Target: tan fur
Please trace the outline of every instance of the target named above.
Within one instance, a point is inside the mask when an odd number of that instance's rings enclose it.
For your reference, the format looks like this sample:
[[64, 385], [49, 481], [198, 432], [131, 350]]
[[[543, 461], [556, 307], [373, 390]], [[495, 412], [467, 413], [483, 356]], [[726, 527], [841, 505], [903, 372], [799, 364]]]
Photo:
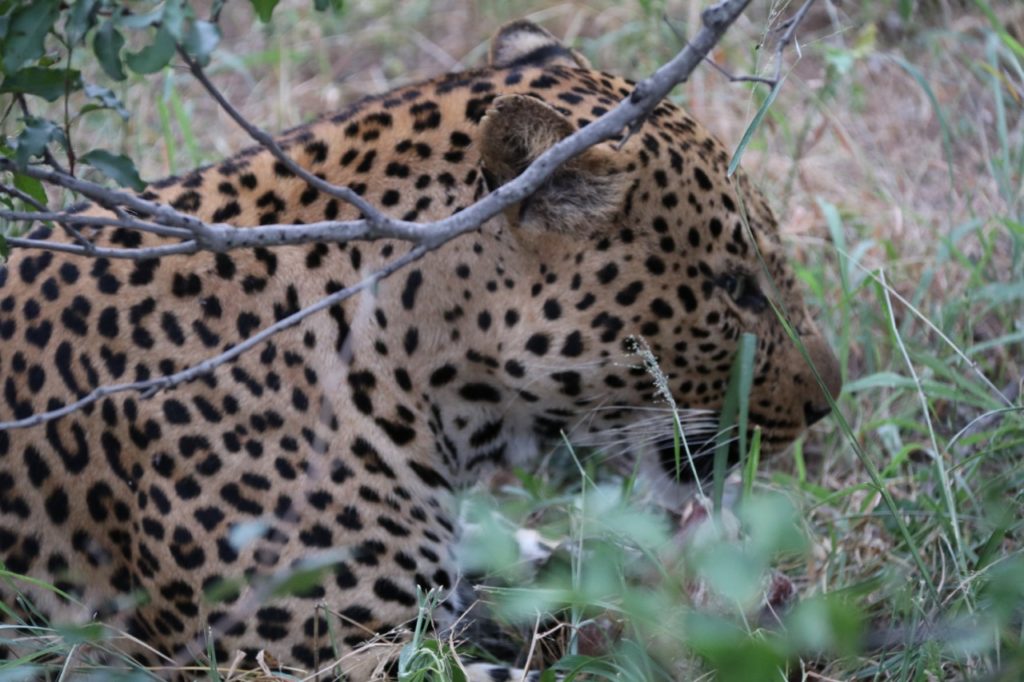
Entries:
[[[589, 148], [563, 165], [528, 199], [505, 210], [510, 222], [527, 229], [581, 232], [604, 219], [609, 219], [621, 202], [627, 183], [616, 163], [613, 151], [603, 144]], [[500, 185], [514, 179], [541, 154], [576, 130], [572, 123], [550, 105], [535, 98], [521, 95], [509, 95], [497, 98], [481, 122], [480, 151], [483, 167], [490, 172]]]
[[553, 48], [551, 55], [544, 63], [551, 65], [562, 65], [572, 67], [590, 68], [590, 62], [577, 50], [563, 47], [560, 41], [546, 30], [529, 21], [519, 20], [508, 23], [501, 27], [492, 40], [489, 52], [489, 63], [496, 67], [508, 67], [529, 55], [545, 48]]

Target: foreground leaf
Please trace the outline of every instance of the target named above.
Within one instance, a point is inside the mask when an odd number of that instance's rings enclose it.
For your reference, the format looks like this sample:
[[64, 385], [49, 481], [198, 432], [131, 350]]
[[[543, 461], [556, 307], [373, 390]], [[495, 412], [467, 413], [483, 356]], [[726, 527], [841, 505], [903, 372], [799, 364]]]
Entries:
[[15, 187], [31, 197], [41, 204], [46, 205], [47, 201], [47, 196], [42, 182], [34, 178], [19, 173], [15, 173], [13, 183]]
[[70, 92], [76, 91], [82, 87], [80, 72], [76, 70], [56, 69], [51, 69], [33, 66], [22, 69], [13, 74], [6, 77], [0, 87], [0, 93], [18, 93], [29, 94], [41, 97], [51, 102]]
[[188, 53], [197, 58], [203, 66], [208, 62], [209, 54], [214, 50], [221, 40], [221, 30], [217, 25], [207, 21], [195, 20], [191, 24], [184, 40], [184, 47]]
[[164, 4], [163, 11], [161, 17], [161, 27], [167, 30], [175, 42], [181, 41], [185, 28], [186, 12], [182, 0], [166, 0]]
[[99, 109], [110, 109], [115, 111], [122, 119], [127, 120], [129, 117], [129, 113], [120, 100], [109, 88], [92, 84], [85, 84], [84, 89], [87, 96], [98, 101], [100, 105], [87, 105], [80, 110], [83, 112]]
[[19, 167], [24, 168], [33, 156], [42, 156], [49, 143], [55, 139], [66, 144], [63, 130], [52, 120], [30, 117], [25, 120], [25, 127], [16, 139], [15, 161]]
[[125, 43], [123, 36], [108, 19], [94, 35], [93, 46], [94, 52], [105, 73], [115, 81], [121, 81], [125, 79], [126, 75], [123, 69], [120, 53]]
[[314, 6], [317, 11], [333, 10], [334, 12], [341, 13], [344, 9], [344, 0], [314, 0]]
[[13, 11], [3, 47], [3, 68], [5, 73], [13, 73], [26, 63], [41, 58], [44, 53], [44, 39], [58, 17], [60, 0], [36, 0]]
[[153, 43], [136, 52], [127, 54], [125, 58], [126, 65], [134, 72], [145, 75], [157, 72], [166, 66], [174, 55], [175, 47], [175, 40], [169, 31], [165, 28], [161, 28], [156, 34]]
[[75, 0], [65, 27], [69, 43], [73, 45], [79, 44], [84, 38], [86, 34], [96, 21], [96, 12], [97, 0]]
[[134, 30], [143, 29], [157, 24], [164, 18], [164, 7], [158, 6], [148, 12], [122, 15], [119, 19], [119, 25], [125, 28]]
[[270, 20], [273, 12], [279, 1], [280, 0], [250, 0], [251, 3], [261, 22], [266, 23]]
[[93, 167], [123, 187], [127, 187], [140, 192], [146, 185], [139, 175], [132, 160], [126, 156], [119, 154], [114, 154], [106, 150], [99, 149], [91, 151], [80, 157], [80, 161]]

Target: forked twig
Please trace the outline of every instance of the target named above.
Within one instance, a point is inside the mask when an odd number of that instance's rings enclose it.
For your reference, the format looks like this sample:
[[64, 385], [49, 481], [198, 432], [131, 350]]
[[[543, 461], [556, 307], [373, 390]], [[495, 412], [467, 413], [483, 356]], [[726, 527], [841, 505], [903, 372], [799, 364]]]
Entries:
[[[777, 30], [784, 30], [776, 44], [774, 57], [775, 63], [775, 73], [770, 77], [751, 75], [735, 75], [713, 60], [710, 56], [706, 56], [703, 60], [731, 82], [752, 82], [766, 85], [772, 88], [777, 86], [782, 76], [783, 56], [787, 47], [795, 42], [796, 32], [815, 0], [806, 0], [795, 14], [781, 23]], [[665, 22], [680, 41], [685, 41], [685, 36], [665, 17]], [[800, 54], [799, 44], [796, 44], [797, 54]]]

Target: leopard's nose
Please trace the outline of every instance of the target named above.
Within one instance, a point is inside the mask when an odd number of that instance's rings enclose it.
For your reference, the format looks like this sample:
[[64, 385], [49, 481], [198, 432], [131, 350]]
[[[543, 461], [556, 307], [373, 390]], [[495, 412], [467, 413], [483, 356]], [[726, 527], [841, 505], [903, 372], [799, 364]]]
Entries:
[[806, 425], [809, 426], [829, 415], [831, 411], [831, 407], [828, 405], [820, 406], [816, 405], [810, 401], [804, 403], [804, 414]]
[[[829, 395], [835, 400], [839, 397], [842, 387], [841, 371], [838, 360], [824, 338], [820, 336], [814, 336], [804, 340], [808, 356]], [[811, 372], [810, 368], [806, 368], [812, 387], [812, 395], [805, 401], [803, 410], [806, 423], [808, 427], [831, 413], [831, 404]]]

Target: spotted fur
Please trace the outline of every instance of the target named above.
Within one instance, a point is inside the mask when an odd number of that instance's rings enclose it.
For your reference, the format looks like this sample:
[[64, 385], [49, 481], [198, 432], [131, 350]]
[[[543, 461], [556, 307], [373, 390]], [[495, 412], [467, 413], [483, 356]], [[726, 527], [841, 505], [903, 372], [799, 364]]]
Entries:
[[[623, 145], [600, 144], [563, 168], [533, 197], [380, 283], [375, 290], [319, 314], [202, 378], [147, 399], [125, 392], [37, 428], [0, 432], [0, 555], [7, 569], [50, 582], [71, 598], [17, 584], [34, 606], [21, 608], [25, 617], [81, 621], [99, 615], [165, 654], [204, 656], [206, 626], [213, 626], [218, 661], [265, 649], [279, 660], [312, 669], [417, 615], [417, 588], [448, 590], [455, 583], [453, 491], [499, 469], [524, 463], [566, 432], [623, 428], [660, 397], [651, 376], [632, 353], [631, 337], [646, 339], [680, 408], [717, 410], [741, 333], [752, 332], [758, 340], [750, 413], [768, 451], [781, 449], [829, 409], [810, 371], [767, 300], [784, 309], [831, 392], [839, 390], [837, 364], [800, 300], [769, 205], [742, 174], [727, 178], [728, 152], [682, 109], [664, 101]], [[357, 281], [411, 247], [395, 241], [362, 241], [130, 261], [20, 251], [0, 271], [0, 422], [59, 407], [102, 385], [168, 375], [221, 351], [285, 316]], [[548, 146], [605, 113], [631, 91], [630, 82], [592, 69], [538, 28], [520, 21], [499, 33], [489, 69], [452, 74], [361, 101], [343, 112], [287, 133], [280, 142], [295, 160], [331, 182], [349, 187], [391, 216], [426, 222], [453, 214], [509, 180]], [[144, 195], [211, 221], [243, 226], [356, 218], [354, 209], [307, 186], [267, 153], [254, 148], [210, 167], [154, 183]], [[271, 597], [273, 580], [312, 558], [327, 566], [323, 580], [297, 594]], [[161, 244], [159, 237], [107, 228], [89, 235], [96, 244], [129, 248]], [[460, 607], [453, 597], [434, 614], [441, 626], [452, 622]], [[0, 598], [13, 605], [14, 583], [0, 584]]]

